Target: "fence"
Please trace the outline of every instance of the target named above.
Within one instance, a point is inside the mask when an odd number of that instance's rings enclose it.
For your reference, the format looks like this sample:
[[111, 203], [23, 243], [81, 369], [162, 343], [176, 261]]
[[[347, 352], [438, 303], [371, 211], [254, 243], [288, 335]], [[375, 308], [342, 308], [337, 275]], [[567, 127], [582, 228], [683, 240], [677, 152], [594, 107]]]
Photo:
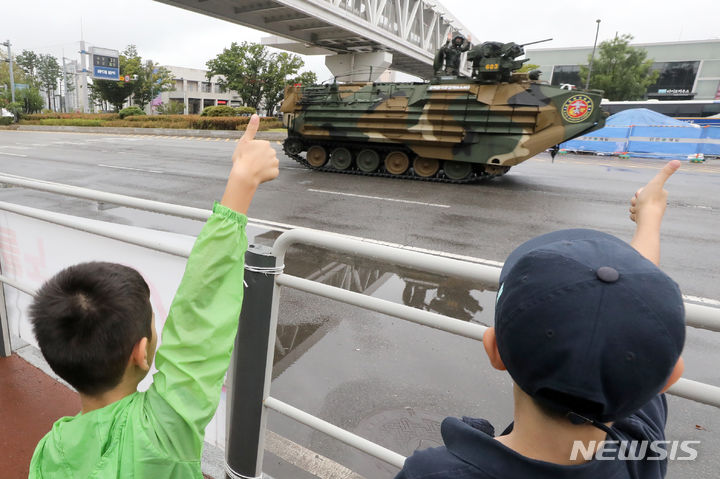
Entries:
[[[499, 268], [409, 250], [336, 234], [304, 229], [294, 229], [281, 234], [271, 249], [251, 245], [246, 256], [246, 292], [230, 377], [231, 388], [228, 405], [231, 425], [226, 438], [226, 471], [230, 478], [260, 477], [261, 473], [265, 427], [268, 410], [273, 410], [395, 466], [402, 467], [405, 458], [401, 455], [305, 412], [270, 395], [272, 364], [281, 288], [290, 288], [370, 310], [475, 340], [481, 340], [486, 327], [441, 315], [286, 274], [283, 270], [285, 256], [291, 245], [304, 244], [470, 281], [498, 285]], [[193, 219], [207, 219], [209, 211], [157, 202], [13, 176], [0, 175], [0, 182], [50, 192]], [[161, 241], [132, 237], [106, 225], [88, 227], [86, 222], [59, 214], [0, 201], [0, 210], [37, 219], [182, 257], [188, 256], [190, 249]], [[720, 408], [720, 387], [682, 378], [667, 393]], [[688, 326], [720, 332], [720, 310], [686, 302], [686, 322]], [[1, 337], [2, 355], [11, 354], [8, 335], [7, 318], [4, 301], [0, 306]], [[0, 275], [0, 281], [27, 294], [33, 294], [33, 288], [4, 275]]]

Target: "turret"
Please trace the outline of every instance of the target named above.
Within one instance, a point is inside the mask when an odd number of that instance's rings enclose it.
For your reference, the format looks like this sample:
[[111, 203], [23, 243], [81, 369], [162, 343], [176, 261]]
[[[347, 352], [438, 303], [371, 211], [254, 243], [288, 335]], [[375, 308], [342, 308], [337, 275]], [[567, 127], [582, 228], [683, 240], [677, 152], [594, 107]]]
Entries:
[[492, 83], [508, 82], [513, 71], [520, 69], [528, 59], [516, 60], [516, 58], [524, 54], [524, 46], [537, 43], [548, 41], [552, 39], [547, 39], [519, 45], [513, 42], [506, 43], [496, 42], [485, 42], [472, 48], [469, 52], [467, 57], [468, 61], [472, 61], [473, 68], [472, 77], [483, 82]]

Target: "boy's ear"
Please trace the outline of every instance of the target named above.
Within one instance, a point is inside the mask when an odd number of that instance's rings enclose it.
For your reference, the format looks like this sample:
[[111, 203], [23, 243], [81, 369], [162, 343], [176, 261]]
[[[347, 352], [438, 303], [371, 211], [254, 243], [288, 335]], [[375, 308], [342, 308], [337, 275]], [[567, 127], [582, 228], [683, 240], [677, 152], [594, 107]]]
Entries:
[[661, 393], [665, 392], [680, 379], [684, 371], [684, 361], [682, 357], [679, 358], [665, 386], [662, 390]]
[[500, 356], [497, 345], [494, 327], [489, 327], [483, 335], [483, 339], [482, 341], [484, 348], [492, 366], [496, 369], [502, 371], [507, 370]]
[[149, 371], [150, 367], [148, 363], [148, 338], [144, 337], [137, 342], [133, 348], [130, 359], [131, 363], [142, 369], [142, 370]]

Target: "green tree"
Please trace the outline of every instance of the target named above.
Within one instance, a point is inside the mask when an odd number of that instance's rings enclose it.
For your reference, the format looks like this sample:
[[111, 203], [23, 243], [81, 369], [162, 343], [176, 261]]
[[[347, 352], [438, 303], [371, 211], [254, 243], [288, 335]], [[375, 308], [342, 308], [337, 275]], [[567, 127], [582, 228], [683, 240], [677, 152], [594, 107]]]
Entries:
[[532, 71], [537, 69], [541, 66], [535, 64], [527, 63], [525, 63], [521, 68], [516, 71], [519, 73], [523, 73]]
[[21, 54], [16, 56], [15, 61], [25, 74], [35, 83], [39, 83], [37, 79], [37, 74], [40, 57], [34, 51], [28, 50], [23, 50]]
[[[647, 51], [629, 46], [633, 36], [628, 34], [624, 34], [609, 41], [605, 41], [600, 44], [598, 54], [593, 62], [590, 77], [590, 88], [604, 90], [606, 98], [612, 101], [627, 101], [644, 99], [647, 88], [657, 80], [659, 73], [651, 70], [653, 59], [647, 59]], [[586, 84], [589, 68], [581, 65], [580, 70], [581, 84]]]
[[158, 106], [157, 110], [159, 114], [164, 115], [176, 115], [183, 114], [184, 110], [184, 105], [183, 101], [177, 101], [171, 100], [167, 103], [163, 103]]
[[91, 89], [94, 94], [94, 98], [101, 101], [105, 101], [112, 105], [116, 111], [121, 110], [126, 100], [135, 93], [138, 83], [138, 79], [142, 73], [142, 60], [137, 51], [135, 45], [129, 45], [119, 56], [119, 68], [121, 77], [127, 76], [131, 76], [131, 81], [125, 83], [124, 79], [119, 81], [107, 80], [94, 80]]
[[[7, 62], [7, 56], [4, 51], [0, 50], [0, 84], [0, 88], [9, 92], [11, 85], [9, 71], [9, 62]], [[13, 78], [16, 85], [29, 83], [30, 79], [29, 77], [22, 68], [18, 68], [17, 61], [17, 55], [14, 58]]]
[[56, 58], [49, 54], [42, 54], [38, 56], [37, 69], [37, 77], [40, 85], [47, 94], [48, 98], [48, 109], [53, 109], [52, 104], [54, 99], [54, 95], [57, 88], [58, 82], [62, 74], [61, 68]]
[[171, 72], [166, 68], [158, 65], [151, 60], [149, 60], [142, 64], [137, 77], [136, 86], [133, 97], [133, 101], [139, 106], [144, 109], [146, 105], [152, 101], [156, 96], [165, 91], [174, 90], [174, 83]]
[[213, 59], [207, 62], [208, 72], [206, 77], [220, 76], [217, 83], [227, 90], [232, 90], [238, 93], [244, 105], [257, 109], [263, 104], [268, 115], [272, 115], [275, 109], [282, 99], [284, 88], [290, 77], [296, 74], [304, 65], [303, 60], [297, 55], [284, 52], [272, 53], [263, 45], [244, 42], [240, 44], [233, 42], [230, 47], [225, 49]]
[[233, 90], [238, 93], [244, 105], [258, 109], [262, 101], [263, 95], [263, 74], [267, 70], [269, 62], [269, 52], [263, 45], [245, 42], [239, 45], [234, 41], [230, 47], [225, 49], [213, 59], [209, 60], [206, 64], [208, 69], [207, 78], [210, 79], [214, 76], [219, 75], [218, 84], [228, 90]]
[[290, 75], [295, 75], [304, 64], [303, 60], [298, 55], [290, 54], [285, 52], [281, 52], [276, 54], [272, 54], [269, 62], [262, 76], [263, 98], [267, 116], [273, 116], [275, 108], [282, 100], [286, 84]]
[[19, 95], [17, 95], [17, 101], [22, 103], [24, 113], [35, 113], [41, 111], [44, 103], [44, 101], [37, 87], [31, 87], [19, 91]]

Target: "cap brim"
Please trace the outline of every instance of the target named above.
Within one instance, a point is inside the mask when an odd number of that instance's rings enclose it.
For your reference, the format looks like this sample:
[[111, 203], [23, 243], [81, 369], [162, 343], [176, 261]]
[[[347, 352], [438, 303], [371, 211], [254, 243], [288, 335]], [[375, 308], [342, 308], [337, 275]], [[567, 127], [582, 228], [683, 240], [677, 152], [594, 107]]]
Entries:
[[626, 245], [627, 243], [612, 235], [597, 230], [577, 228], [579, 229], [568, 229], [556, 231], [535, 237], [517, 247], [507, 258], [502, 268], [499, 281], [502, 285], [508, 273], [522, 257], [534, 250], [542, 248], [554, 243], [562, 241], [589, 240], [608, 240], [617, 242]]

